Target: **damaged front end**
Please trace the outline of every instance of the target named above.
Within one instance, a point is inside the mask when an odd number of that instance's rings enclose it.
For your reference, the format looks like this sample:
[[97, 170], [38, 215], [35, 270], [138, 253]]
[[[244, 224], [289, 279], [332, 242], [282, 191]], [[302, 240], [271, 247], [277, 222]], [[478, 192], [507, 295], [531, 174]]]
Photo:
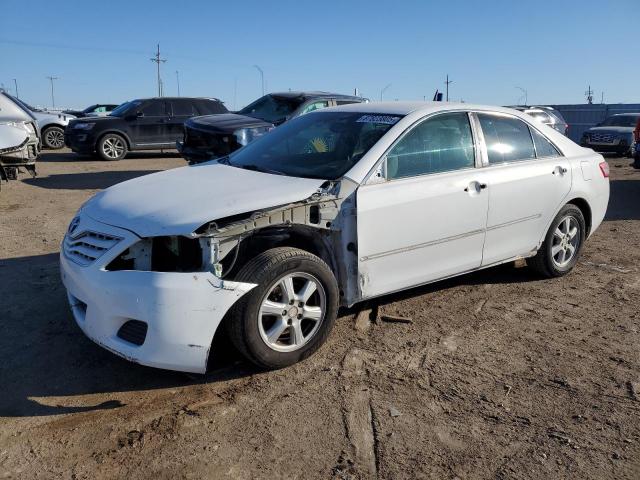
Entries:
[[310, 252], [323, 259], [332, 269], [340, 286], [341, 301], [346, 305], [354, 304], [359, 296], [357, 281], [357, 243], [354, 194], [357, 184], [347, 179], [339, 181], [327, 181], [310, 197], [290, 204], [224, 217], [205, 223], [190, 234], [144, 238], [132, 245], [107, 266], [107, 270], [141, 270], [161, 272], [209, 272], [221, 280], [232, 280], [245, 263], [263, 251], [280, 246], [296, 247]]
[[33, 176], [36, 176], [35, 165], [39, 153], [40, 145], [36, 125], [32, 122], [11, 122], [0, 124], [0, 180], [8, 181], [17, 179], [17, 175], [22, 168]]

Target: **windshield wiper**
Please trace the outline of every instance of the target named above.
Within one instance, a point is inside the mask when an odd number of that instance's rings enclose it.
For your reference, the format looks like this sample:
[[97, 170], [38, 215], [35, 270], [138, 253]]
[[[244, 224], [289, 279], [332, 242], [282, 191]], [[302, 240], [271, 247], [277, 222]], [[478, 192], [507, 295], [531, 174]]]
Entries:
[[248, 164], [250, 165], [232, 165], [249, 170], [272, 174], [281, 175], [287, 175], [284, 173], [279, 171], [263, 168], [253, 164]]

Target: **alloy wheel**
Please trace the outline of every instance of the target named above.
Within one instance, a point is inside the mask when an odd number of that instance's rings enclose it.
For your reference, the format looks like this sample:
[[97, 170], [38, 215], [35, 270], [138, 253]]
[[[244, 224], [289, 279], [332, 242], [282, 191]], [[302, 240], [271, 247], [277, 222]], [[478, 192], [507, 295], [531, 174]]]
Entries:
[[262, 300], [258, 316], [258, 324], [260, 336], [267, 346], [279, 352], [290, 352], [298, 350], [308, 343], [318, 331], [324, 319], [326, 311], [326, 294], [320, 281], [312, 275], [302, 272], [296, 272], [285, 275], [274, 282]]
[[64, 133], [57, 128], [53, 128], [48, 130], [45, 134], [45, 138], [47, 145], [53, 148], [62, 148], [64, 145]]
[[575, 217], [569, 215], [562, 218], [554, 232], [553, 237], [553, 243], [551, 247], [551, 254], [554, 264], [560, 268], [564, 268], [572, 261], [576, 254], [580, 245], [581, 239], [579, 224]]
[[108, 137], [103, 143], [102, 149], [104, 153], [108, 158], [115, 159], [119, 158], [123, 153], [125, 149], [124, 142], [120, 138], [114, 137]]

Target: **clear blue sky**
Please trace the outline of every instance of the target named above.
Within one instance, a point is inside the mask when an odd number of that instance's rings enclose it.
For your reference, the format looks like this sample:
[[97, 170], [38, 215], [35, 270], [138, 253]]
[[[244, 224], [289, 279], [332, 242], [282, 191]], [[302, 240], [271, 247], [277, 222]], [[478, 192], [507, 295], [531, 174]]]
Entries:
[[180, 72], [181, 95], [218, 97], [234, 108], [234, 84], [237, 84], [236, 107], [241, 107], [261, 94], [260, 77], [253, 64], [263, 67], [268, 91], [295, 89], [319, 89], [350, 94], [356, 86], [367, 97], [378, 100], [381, 88], [390, 83], [385, 99], [430, 99], [436, 88], [443, 90], [447, 72], [453, 81], [450, 87], [451, 99], [490, 104], [514, 104], [522, 94], [515, 86], [527, 89], [529, 103], [583, 103], [586, 87], [591, 84], [598, 102], [603, 90], [606, 102], [640, 102], [640, 64], [637, 28], [640, 23], [640, 0], [539, 0], [355, 1], [180, 1], [29, 1], [1, 0], [0, 83], [13, 91], [13, 78], [17, 78], [20, 96], [32, 104], [51, 105], [48, 75], [60, 77], [55, 83], [56, 105], [81, 108], [95, 102], [119, 102], [156, 94], [155, 64], [149, 60], [159, 41], [166, 63], [161, 66], [166, 95], [177, 94], [175, 70]]

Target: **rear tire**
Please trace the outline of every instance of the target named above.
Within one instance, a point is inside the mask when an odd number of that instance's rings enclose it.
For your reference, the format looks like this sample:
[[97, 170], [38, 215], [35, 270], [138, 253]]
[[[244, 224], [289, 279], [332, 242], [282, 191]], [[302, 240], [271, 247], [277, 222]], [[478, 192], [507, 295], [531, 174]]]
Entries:
[[233, 306], [226, 321], [226, 327], [232, 343], [247, 359], [261, 368], [276, 369], [294, 364], [312, 355], [328, 338], [337, 316], [339, 296], [336, 279], [327, 264], [318, 257], [306, 251], [289, 247], [278, 247], [259, 254], [240, 269], [234, 280], [259, 284]]
[[104, 161], [121, 160], [126, 156], [128, 150], [126, 140], [121, 135], [115, 134], [107, 134], [98, 141], [96, 149], [99, 157]]
[[576, 205], [566, 204], [559, 212], [554, 219], [537, 254], [526, 262], [534, 271], [547, 278], [560, 277], [570, 272], [576, 264], [582, 249], [586, 235], [586, 224], [581, 210]]
[[45, 128], [42, 132], [42, 142], [45, 148], [57, 150], [63, 148], [65, 144], [64, 141], [64, 128], [57, 126], [50, 126]]

